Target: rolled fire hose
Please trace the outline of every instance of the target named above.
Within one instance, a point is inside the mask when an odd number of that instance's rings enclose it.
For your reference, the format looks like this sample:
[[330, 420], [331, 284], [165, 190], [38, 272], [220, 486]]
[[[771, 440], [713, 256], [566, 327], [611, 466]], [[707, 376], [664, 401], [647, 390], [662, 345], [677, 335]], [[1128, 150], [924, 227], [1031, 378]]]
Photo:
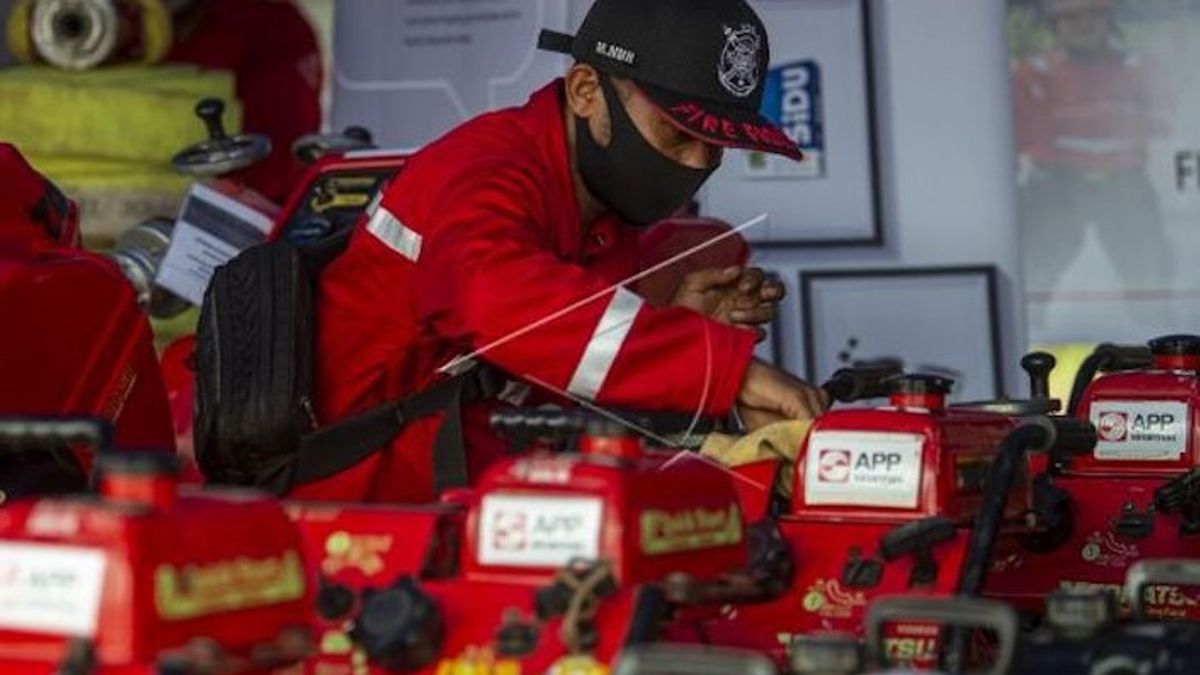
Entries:
[[6, 31], [9, 50], [21, 63], [44, 63], [66, 70], [86, 70], [112, 63], [156, 63], [164, 59], [171, 47], [173, 34], [171, 14], [161, 0], [17, 0], [8, 18]]

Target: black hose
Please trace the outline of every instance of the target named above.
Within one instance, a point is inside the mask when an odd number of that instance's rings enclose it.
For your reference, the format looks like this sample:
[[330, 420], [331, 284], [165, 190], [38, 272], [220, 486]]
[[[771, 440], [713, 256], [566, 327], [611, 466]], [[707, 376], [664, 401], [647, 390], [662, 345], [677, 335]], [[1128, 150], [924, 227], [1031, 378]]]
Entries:
[[1074, 379], [1066, 414], [1072, 417], [1076, 415], [1081, 404], [1084, 393], [1099, 371], [1108, 357], [1102, 346], [1098, 348], [1083, 361]]
[[1150, 367], [1153, 361], [1152, 353], [1148, 347], [1140, 346], [1123, 346], [1106, 343], [1100, 345], [1082, 363], [1074, 380], [1066, 414], [1072, 417], [1078, 413], [1085, 391], [1097, 374], [1103, 371], [1112, 371], [1131, 370]]
[[1027, 451], [1047, 451], [1051, 449], [1064, 454], [1080, 454], [1091, 452], [1097, 442], [1095, 428], [1090, 422], [1067, 417], [1043, 417], [1030, 419], [1014, 430], [1001, 442], [969, 540], [966, 558], [958, 589], [960, 595], [977, 595], [983, 588], [993, 552], [996, 538], [1003, 520], [1009, 493], [1017, 475], [1017, 467]]
[[1002, 523], [1009, 493], [1016, 477], [1018, 464], [1029, 448], [1048, 446], [1054, 434], [1044, 424], [1032, 423], [1019, 426], [1003, 440], [992, 467], [991, 475], [984, 494], [981, 506], [970, 535], [966, 559], [959, 583], [958, 593], [962, 595], [976, 595], [982, 590], [994, 548], [996, 538]]

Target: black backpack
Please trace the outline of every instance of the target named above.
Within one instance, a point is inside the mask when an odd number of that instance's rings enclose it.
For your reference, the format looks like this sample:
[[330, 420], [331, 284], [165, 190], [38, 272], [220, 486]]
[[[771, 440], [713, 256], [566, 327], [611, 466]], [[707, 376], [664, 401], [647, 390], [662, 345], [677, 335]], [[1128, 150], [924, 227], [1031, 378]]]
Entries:
[[197, 334], [195, 358], [196, 384], [194, 427], [195, 455], [201, 471], [209, 483], [253, 487], [283, 496], [293, 487], [329, 477], [354, 466], [388, 444], [409, 421], [443, 411], [447, 414], [436, 440], [433, 456], [435, 491], [467, 485], [465, 453], [462, 440], [460, 406], [497, 395], [503, 384], [498, 374], [485, 367], [473, 367], [404, 400], [391, 402], [324, 428], [318, 428], [313, 402], [314, 328], [313, 286], [321, 270], [345, 250], [353, 228], [346, 228], [315, 243], [293, 244], [285, 238], [248, 249], [217, 269], [204, 297]]

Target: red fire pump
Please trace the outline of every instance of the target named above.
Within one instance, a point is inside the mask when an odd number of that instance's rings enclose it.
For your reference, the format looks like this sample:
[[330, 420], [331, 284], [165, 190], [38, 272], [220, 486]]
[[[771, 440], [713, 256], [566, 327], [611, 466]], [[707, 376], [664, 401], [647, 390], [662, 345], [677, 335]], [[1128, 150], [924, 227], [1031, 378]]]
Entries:
[[107, 673], [261, 673], [298, 663], [311, 646], [306, 617], [310, 616], [312, 596], [299, 535], [278, 503], [250, 493], [178, 490], [174, 454], [153, 452], [110, 452], [107, 426], [97, 421], [57, 421], [10, 418], [0, 421], [0, 433], [11, 452], [22, 452], [25, 446], [85, 441], [97, 449], [98, 493], [14, 501], [0, 510], [0, 672], [18, 675], [49, 673], [100, 675]]
[[748, 558], [749, 544], [765, 535], [746, 525], [730, 473], [692, 454], [649, 449], [613, 422], [569, 413], [532, 410], [499, 413], [494, 422], [510, 431], [548, 438], [578, 431], [577, 454], [535, 453], [495, 465], [473, 491], [450, 495], [437, 506], [418, 508], [300, 504], [290, 507], [322, 584], [318, 596], [320, 653], [312, 667], [371, 665], [371, 672], [547, 672], [548, 668], [594, 672], [630, 646], [662, 642], [741, 644], [732, 633], [713, 640], [700, 629], [727, 604], [767, 596], [775, 579], [788, 576], [786, 557]]
[[[871, 588], [863, 592], [867, 611], [856, 624], [836, 626], [833, 632], [820, 630], [792, 637], [788, 649], [792, 672], [804, 675], [846, 675], [862, 672], [863, 655], [859, 635], [865, 630], [872, 662], [878, 665], [899, 663], [909, 667], [934, 668], [949, 654], [951, 663], [971, 665], [970, 673], [978, 663], [1002, 664], [989, 672], [1006, 673], [1003, 664], [1012, 661], [1018, 620], [1010, 608], [991, 600], [982, 601], [977, 598], [986, 585], [996, 552], [1016, 547], [1027, 540], [1052, 535], [1041, 523], [1015, 525], [1013, 495], [1020, 492], [1024, 484], [1021, 478], [1028, 454], [1056, 448], [1071, 453], [1090, 452], [1096, 442], [1094, 428], [1087, 422], [1071, 418], [1029, 417], [1017, 423], [992, 452], [988, 477], [973, 510], [969, 529], [953, 528], [954, 539], [947, 534], [941, 551], [935, 546], [929, 556], [940, 555], [938, 562], [950, 560], [955, 564], [947, 580], [940, 577], [922, 587], [911, 587], [878, 594]], [[767, 606], [767, 616], [753, 608], [740, 608], [738, 619], [751, 628], [768, 620], [780, 620], [786, 608]], [[897, 598], [903, 598], [906, 610], [881, 623], [871, 616]], [[1011, 619], [999, 620], [994, 610], [998, 607]], [[920, 528], [920, 519], [905, 527]], [[797, 568], [803, 570], [805, 561], [797, 559]], [[953, 610], [949, 614], [935, 610], [946, 607]], [[962, 628], [946, 633], [947, 625]], [[984, 629], [983, 633], [964, 630], [968, 628]], [[852, 533], [857, 524], [844, 528]], [[886, 534], [879, 548], [885, 549]], [[1015, 408], [1014, 401], [1002, 405]], [[950, 597], [958, 600], [946, 605]], [[793, 609], [792, 623], [798, 612]]]
[[[1017, 550], [997, 559], [987, 589], [987, 594], [1039, 612], [1044, 598], [1058, 587], [1080, 589], [1102, 587], [1119, 592], [1129, 566], [1144, 558], [1184, 558], [1200, 556], [1200, 445], [1194, 440], [1200, 424], [1200, 336], [1178, 335], [1156, 339], [1146, 348], [1102, 346], [1083, 365], [1067, 414], [1095, 424], [1099, 441], [1091, 455], [1051, 458], [1038, 480], [1051, 483], [1065, 496], [1071, 519], [1069, 539], [1046, 550]], [[1092, 381], [1098, 369], [1109, 372]]]
[[[1028, 486], [1026, 451], [1042, 447], [1014, 436], [1024, 413], [1044, 413], [1054, 405], [1041, 396], [1053, 362], [1042, 355], [1031, 355], [1022, 361], [1034, 383], [1035, 398], [1028, 401], [946, 406], [946, 397], [953, 382], [936, 376], [912, 375], [893, 380], [890, 405], [877, 408], [833, 410], [815, 422], [797, 457], [791, 501], [773, 517], [795, 561], [796, 577], [784, 595], [768, 602], [739, 608], [731, 622], [756, 630], [762, 646], [780, 655], [797, 637], [820, 631], [861, 632], [864, 610], [873, 598], [900, 593], [948, 595], [983, 583], [982, 561], [1007, 556], [1019, 540], [1044, 538], [1052, 534]], [[894, 635], [888, 648], [928, 656], [937, 636], [913, 625], [911, 633]], [[1086, 432], [1071, 432], [1058, 442], [1066, 447], [1086, 446]]]

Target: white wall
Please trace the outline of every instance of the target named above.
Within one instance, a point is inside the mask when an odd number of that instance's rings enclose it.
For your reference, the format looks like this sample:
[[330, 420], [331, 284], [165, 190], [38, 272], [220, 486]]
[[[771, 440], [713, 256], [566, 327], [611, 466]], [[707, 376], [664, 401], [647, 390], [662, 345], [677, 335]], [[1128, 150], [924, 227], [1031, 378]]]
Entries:
[[[995, 264], [1000, 270], [1001, 325], [1007, 390], [1014, 395], [1024, 395], [1025, 382], [1017, 363], [1026, 346], [1015, 213], [1008, 58], [1004, 0], [875, 0], [874, 9], [877, 120], [885, 244], [882, 249], [766, 250], [758, 256], [763, 263], [783, 272], [791, 293], [797, 296], [800, 269]], [[788, 303], [783, 318], [783, 354], [789, 368], [802, 373], [801, 325], [796, 303]], [[947, 316], [944, 330], [954, 330], [954, 317]]]

